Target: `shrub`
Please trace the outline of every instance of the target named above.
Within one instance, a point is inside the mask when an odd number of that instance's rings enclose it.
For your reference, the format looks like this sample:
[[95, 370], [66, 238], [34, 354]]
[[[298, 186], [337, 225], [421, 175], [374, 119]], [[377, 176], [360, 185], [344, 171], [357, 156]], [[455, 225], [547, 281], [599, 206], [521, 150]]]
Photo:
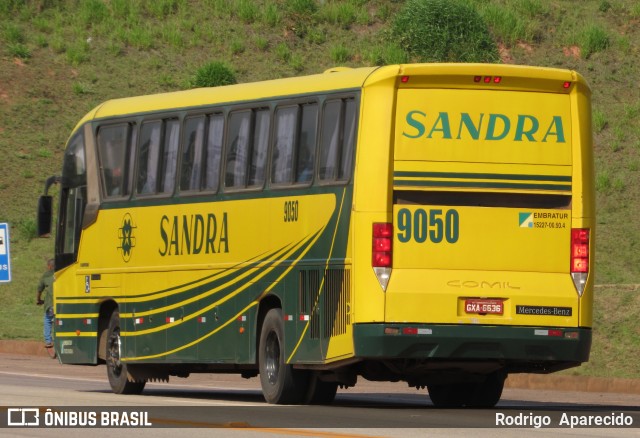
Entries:
[[499, 58], [497, 47], [491, 36], [487, 26], [472, 5], [463, 0], [408, 0], [405, 6], [396, 16], [392, 24], [392, 34], [409, 56], [423, 62], [497, 62]]
[[106, 4], [100, 0], [85, 0], [78, 3], [78, 12], [84, 25], [93, 25], [98, 24], [107, 19], [110, 13]]
[[366, 56], [367, 60], [372, 64], [379, 65], [402, 64], [407, 62], [407, 53], [394, 42], [384, 42], [374, 47]]
[[191, 84], [192, 88], [221, 86], [225, 85], [229, 85], [237, 83], [235, 76], [235, 74], [232, 69], [222, 62], [218, 61], [212, 61], [199, 68]]
[[584, 28], [580, 33], [578, 39], [582, 54], [585, 58], [589, 58], [594, 53], [605, 50], [610, 44], [610, 40], [607, 31], [595, 23]]
[[16, 227], [20, 238], [29, 241], [37, 237], [37, 225], [35, 219], [31, 218], [24, 219], [24, 218], [17, 221]]
[[597, 192], [607, 192], [612, 186], [610, 174], [607, 170], [603, 170], [596, 174], [595, 185]]
[[350, 52], [349, 48], [342, 44], [339, 44], [332, 46], [330, 50], [331, 54], [331, 58], [333, 62], [338, 64], [342, 64], [350, 60], [351, 56], [351, 52]]
[[240, 0], [237, 5], [236, 13], [240, 19], [245, 23], [249, 24], [254, 22], [259, 17], [260, 13], [257, 5], [253, 1], [245, 0]]
[[606, 116], [603, 111], [602, 111], [598, 109], [594, 109], [593, 112], [593, 126], [596, 133], [600, 133], [604, 130], [608, 123]]
[[508, 9], [501, 5], [494, 4], [485, 6], [482, 12], [482, 16], [485, 21], [491, 28], [495, 36], [504, 43], [512, 47], [518, 40], [523, 41], [532, 42], [534, 39], [534, 32], [532, 28], [533, 19], [527, 18], [524, 19], [518, 14], [514, 10]]
[[6, 23], [4, 31], [4, 37], [7, 43], [24, 43], [25, 39], [24, 34], [21, 28], [10, 22]]
[[29, 48], [25, 45], [20, 43], [16, 43], [12, 44], [9, 44], [8, 47], [9, 54], [14, 57], [19, 58], [25, 60], [31, 58], [31, 52]]
[[317, 6], [314, 0], [286, 0], [285, 4], [288, 9], [295, 14], [306, 15], [310, 15], [314, 14], [317, 10]]

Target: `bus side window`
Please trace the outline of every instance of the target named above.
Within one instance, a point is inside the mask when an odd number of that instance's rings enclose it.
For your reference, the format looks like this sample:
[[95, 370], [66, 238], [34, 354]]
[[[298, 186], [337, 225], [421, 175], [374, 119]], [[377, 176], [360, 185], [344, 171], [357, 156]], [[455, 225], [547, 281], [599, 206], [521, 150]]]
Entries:
[[103, 187], [106, 197], [121, 197], [129, 194], [129, 186], [126, 177], [127, 165], [126, 161], [127, 155], [129, 124], [120, 124], [119, 125], [105, 126], [99, 128], [97, 136], [98, 149]]
[[161, 121], [145, 123], [141, 127], [137, 179], [137, 194], [152, 194], [157, 191], [156, 182], [160, 149]]
[[176, 173], [179, 142], [180, 126], [179, 120], [175, 119], [165, 120], [165, 129], [161, 160], [160, 184], [159, 187], [161, 193], [170, 194], [174, 191]]
[[322, 127], [321, 142], [319, 156], [320, 163], [319, 178], [324, 181], [331, 180], [335, 180], [337, 175], [338, 157], [339, 157], [338, 150], [340, 143], [340, 124], [342, 116], [342, 100], [332, 100], [325, 103], [322, 119]]
[[317, 132], [318, 104], [306, 104], [302, 106], [302, 114], [300, 126], [300, 133], [296, 157], [297, 162], [296, 167], [296, 183], [308, 183], [312, 180], [315, 160], [315, 155]]
[[328, 101], [325, 105], [322, 120], [322, 132], [320, 150], [320, 163], [319, 178], [324, 181], [345, 181], [349, 179], [353, 162], [353, 149], [355, 141], [357, 118], [357, 105], [353, 98]]
[[231, 114], [229, 120], [229, 132], [226, 144], [226, 164], [225, 187], [232, 188], [244, 188], [246, 184], [247, 170], [247, 166], [249, 147], [250, 121], [251, 111], [238, 111]]
[[263, 185], [265, 177], [265, 171], [268, 151], [269, 139], [270, 113], [268, 109], [257, 109], [254, 113], [253, 145], [252, 149], [248, 183], [248, 187], [258, 187]]
[[200, 186], [204, 138], [205, 116], [187, 118], [185, 122], [185, 130], [183, 142], [183, 147], [181, 155], [180, 188], [181, 191], [189, 191], [198, 190]]
[[293, 174], [293, 165], [295, 141], [299, 107], [297, 106], [283, 107], [278, 109], [276, 113], [275, 142], [272, 157], [272, 163], [271, 167], [272, 171], [271, 179], [272, 183], [277, 184], [291, 183]]
[[340, 163], [338, 171], [338, 180], [345, 181], [349, 179], [350, 177], [353, 161], [353, 152], [356, 136], [357, 114], [357, 107], [355, 99], [346, 99], [344, 102], [344, 108], [343, 139], [341, 151]]
[[205, 165], [204, 174], [204, 182], [203, 189], [209, 191], [217, 191], [219, 185], [220, 165], [222, 149], [224, 129], [224, 116], [221, 114], [214, 114], [209, 117], [208, 134], [207, 144], [205, 152], [206, 156], [204, 160]]

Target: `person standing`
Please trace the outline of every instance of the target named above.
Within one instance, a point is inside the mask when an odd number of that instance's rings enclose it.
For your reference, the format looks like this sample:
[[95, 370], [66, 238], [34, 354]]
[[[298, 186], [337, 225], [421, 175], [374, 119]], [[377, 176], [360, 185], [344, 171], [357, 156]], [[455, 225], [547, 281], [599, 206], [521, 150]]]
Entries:
[[44, 335], [45, 347], [49, 348], [53, 347], [52, 331], [54, 319], [53, 299], [54, 261], [52, 258], [47, 261], [47, 271], [42, 276], [38, 285], [37, 292], [37, 305], [43, 305], [44, 309]]

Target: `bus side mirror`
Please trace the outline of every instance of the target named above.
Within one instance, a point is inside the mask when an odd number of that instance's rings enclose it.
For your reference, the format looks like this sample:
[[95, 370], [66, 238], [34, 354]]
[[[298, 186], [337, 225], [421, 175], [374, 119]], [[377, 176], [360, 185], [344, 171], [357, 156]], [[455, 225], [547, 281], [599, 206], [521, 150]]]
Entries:
[[37, 224], [38, 236], [43, 237], [47, 237], [51, 234], [52, 216], [52, 196], [47, 195], [43, 195], [39, 197], [38, 204], [38, 211]]

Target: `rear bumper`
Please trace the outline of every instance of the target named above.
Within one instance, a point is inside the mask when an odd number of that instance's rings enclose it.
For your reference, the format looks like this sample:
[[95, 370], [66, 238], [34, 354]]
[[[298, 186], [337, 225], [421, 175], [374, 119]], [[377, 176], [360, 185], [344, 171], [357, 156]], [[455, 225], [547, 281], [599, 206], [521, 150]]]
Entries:
[[[365, 359], [430, 359], [452, 361], [503, 361], [507, 367], [512, 364], [512, 371], [552, 371], [577, 365], [588, 360], [592, 338], [591, 328], [529, 327], [466, 325], [405, 324], [378, 323], [374, 324], [357, 324], [353, 327], [356, 358]], [[396, 334], [384, 332], [390, 328], [398, 330]], [[526, 364], [532, 364], [529, 370]]]

